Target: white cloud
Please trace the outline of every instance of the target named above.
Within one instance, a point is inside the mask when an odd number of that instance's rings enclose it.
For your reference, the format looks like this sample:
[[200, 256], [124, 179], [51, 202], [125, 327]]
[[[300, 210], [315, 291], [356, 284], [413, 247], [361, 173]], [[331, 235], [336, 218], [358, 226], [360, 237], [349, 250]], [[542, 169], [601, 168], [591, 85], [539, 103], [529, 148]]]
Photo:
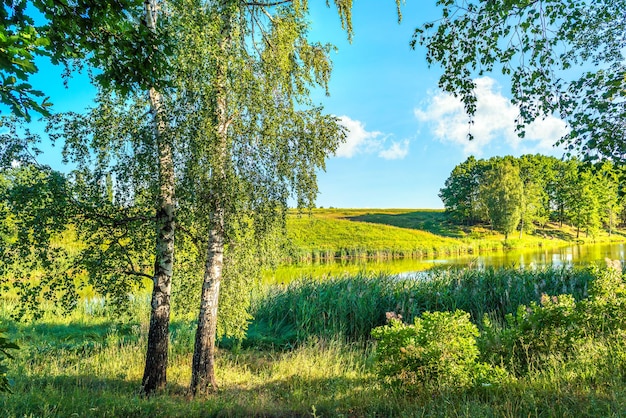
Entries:
[[379, 151], [378, 156], [386, 160], [391, 160], [402, 159], [407, 156], [409, 149], [409, 140], [405, 140], [401, 142], [397, 142], [393, 141], [391, 146], [389, 148]]
[[346, 141], [340, 145], [335, 154], [338, 157], [351, 158], [357, 154], [371, 154], [376, 153], [380, 157], [387, 160], [398, 159], [402, 159], [408, 154], [409, 146], [409, 141], [405, 140], [400, 142], [392, 141], [390, 146], [386, 147], [386, 142], [392, 136], [378, 131], [367, 131], [363, 122], [356, 120], [344, 115], [339, 117], [340, 122], [347, 130], [347, 134]]
[[351, 158], [356, 154], [362, 152], [367, 152], [381, 140], [376, 139], [384, 135], [383, 133], [378, 131], [367, 131], [364, 124], [357, 120], [353, 120], [347, 116], [339, 116], [340, 124], [347, 128], [347, 134], [346, 141], [340, 145], [336, 152], [336, 156], [340, 157]]
[[[519, 108], [511, 103], [509, 99], [501, 94], [497, 81], [489, 77], [475, 79], [476, 87], [477, 106], [473, 125], [469, 128], [468, 119], [460, 100], [447, 93], [439, 92], [432, 95], [425, 109], [415, 109], [414, 113], [417, 119], [428, 124], [435, 137], [441, 141], [462, 146], [465, 153], [480, 155], [483, 149], [494, 140], [502, 140], [515, 150], [524, 153], [530, 153], [550, 150], [555, 142], [566, 133], [568, 129], [565, 122], [553, 116], [534, 122], [527, 127], [525, 138], [520, 139], [515, 131], [515, 120], [519, 114]], [[467, 138], [468, 130], [472, 133], [474, 139], [470, 142]]]

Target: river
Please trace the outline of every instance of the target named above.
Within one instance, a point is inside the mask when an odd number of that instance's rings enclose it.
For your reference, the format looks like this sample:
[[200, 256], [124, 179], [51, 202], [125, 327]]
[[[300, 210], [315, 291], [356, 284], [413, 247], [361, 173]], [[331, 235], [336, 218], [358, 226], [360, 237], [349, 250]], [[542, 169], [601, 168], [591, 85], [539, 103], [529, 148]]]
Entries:
[[604, 263], [605, 258], [616, 259], [624, 262], [626, 253], [626, 243], [574, 245], [552, 248], [541, 248], [529, 250], [515, 250], [494, 252], [477, 255], [471, 255], [455, 257], [436, 258], [385, 260], [336, 260], [331, 262], [278, 267], [277, 270], [265, 273], [265, 282], [288, 282], [302, 276], [320, 277], [347, 274], [354, 274], [365, 271], [370, 272], [381, 272], [406, 276], [412, 273], [427, 270], [438, 266], [475, 267], [479, 268], [492, 267], [534, 268], [546, 266], [560, 267], [585, 265], [591, 263]]

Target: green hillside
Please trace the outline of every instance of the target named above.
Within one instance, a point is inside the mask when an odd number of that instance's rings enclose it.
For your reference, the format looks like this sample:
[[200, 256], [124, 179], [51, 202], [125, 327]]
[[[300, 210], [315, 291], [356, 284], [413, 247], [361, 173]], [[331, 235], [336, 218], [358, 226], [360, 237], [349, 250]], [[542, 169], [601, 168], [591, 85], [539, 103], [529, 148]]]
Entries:
[[576, 239], [576, 231], [571, 226], [549, 223], [543, 228], [536, 229], [532, 234], [524, 233], [521, 240], [517, 234], [506, 242], [503, 235], [491, 230], [486, 226], [474, 226], [470, 227], [455, 225], [448, 220], [443, 210], [413, 209], [315, 209], [308, 213], [291, 212], [286, 220], [292, 258], [298, 260], [313, 260], [329, 258], [356, 258], [377, 257], [386, 258], [419, 257], [473, 253], [496, 250], [504, 248], [519, 248], [543, 246], [557, 246], [575, 242], [599, 242], [624, 240], [625, 236], [623, 231], [610, 235], [603, 231], [593, 236]]

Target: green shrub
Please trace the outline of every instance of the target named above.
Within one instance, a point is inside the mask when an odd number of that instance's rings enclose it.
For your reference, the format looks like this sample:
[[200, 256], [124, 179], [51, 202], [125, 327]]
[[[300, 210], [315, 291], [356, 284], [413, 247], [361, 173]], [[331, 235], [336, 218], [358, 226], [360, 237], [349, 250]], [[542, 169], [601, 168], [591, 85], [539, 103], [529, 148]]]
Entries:
[[584, 330], [580, 326], [579, 314], [575, 300], [571, 295], [548, 296], [544, 293], [539, 304], [533, 302], [528, 306], [520, 305], [516, 313], [507, 315], [507, 327], [502, 332], [502, 348], [512, 356], [511, 362], [517, 371], [527, 371], [534, 366], [539, 366], [551, 358], [565, 358], [573, 353], [574, 344], [580, 339]]
[[378, 373], [382, 379], [393, 387], [407, 391], [423, 389], [429, 391], [436, 390], [463, 389], [482, 384], [494, 383], [502, 380], [506, 375], [505, 371], [477, 361], [479, 354], [476, 339], [479, 333], [477, 327], [470, 322], [470, 314], [458, 310], [454, 312], [425, 312], [421, 318], [415, 318], [413, 325], [404, 324], [396, 315], [388, 314], [389, 321], [388, 325], [372, 329], [372, 336], [378, 340], [376, 354]]
[[626, 330], [626, 284], [624, 281], [624, 276], [619, 262], [608, 262], [609, 266], [603, 269], [595, 268], [594, 273], [596, 279], [591, 283], [589, 291], [589, 297], [585, 300], [578, 304], [581, 317], [581, 325], [584, 325], [593, 336], [603, 336], [610, 335], [619, 330]]
[[4, 363], [7, 358], [11, 359], [13, 358], [8, 350], [20, 348], [16, 344], [10, 341], [4, 334], [5, 330], [0, 329], [0, 392], [11, 392], [7, 375], [8, 370], [6, 364]]
[[506, 324], [502, 326], [486, 317], [484, 323], [480, 341], [480, 346], [485, 358], [491, 363], [505, 363], [518, 373], [525, 373], [533, 369], [540, 369], [550, 362], [561, 361], [574, 361], [586, 352], [579, 348], [588, 340], [601, 345], [605, 344], [609, 339], [614, 341], [616, 335], [626, 330], [626, 287], [621, 270], [611, 266], [605, 269], [596, 269], [592, 272], [595, 277], [589, 288], [589, 297], [577, 301], [572, 295], [566, 294], [555, 296], [541, 295], [540, 303], [532, 302], [528, 305], [520, 305], [514, 314], [506, 314]]

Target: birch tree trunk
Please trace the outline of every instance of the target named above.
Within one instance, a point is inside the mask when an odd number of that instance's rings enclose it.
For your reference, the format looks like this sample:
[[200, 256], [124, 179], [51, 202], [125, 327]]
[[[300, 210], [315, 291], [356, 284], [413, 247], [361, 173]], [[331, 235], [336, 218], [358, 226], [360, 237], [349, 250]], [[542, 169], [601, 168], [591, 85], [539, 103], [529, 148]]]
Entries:
[[[157, 199], [156, 216], [156, 232], [155, 261], [150, 321], [145, 367], [142, 382], [142, 391], [146, 394], [150, 394], [166, 385], [167, 377], [169, 334], [171, 282], [173, 273], [175, 222], [174, 213], [175, 183], [172, 148], [166, 137], [161, 94], [154, 88], [150, 88], [149, 93], [151, 112], [154, 123], [154, 130], [158, 151], [159, 183], [159, 194]], [[156, 29], [158, 6], [158, 0], [146, 0], [144, 4], [147, 27], [152, 30]]]
[[191, 395], [204, 394], [217, 389], [217, 382], [215, 376], [215, 341], [216, 337], [219, 294], [222, 277], [224, 250], [224, 216], [225, 212], [223, 191], [226, 187], [225, 165], [228, 157], [228, 127], [230, 122], [229, 118], [227, 98], [227, 87], [228, 57], [232, 34], [232, 17], [231, 2], [224, 0], [220, 4], [222, 18], [221, 39], [219, 47], [220, 54], [216, 66], [216, 102], [216, 153], [214, 161], [212, 185], [210, 190], [213, 209], [201, 296], [200, 307], [194, 349], [190, 389]]
[[223, 246], [224, 242], [223, 231], [223, 211], [216, 211], [213, 217], [213, 225], [210, 232], [210, 241], [207, 253], [201, 297], [201, 302], [195, 341], [192, 368], [192, 378], [190, 388], [192, 395], [205, 394], [209, 391], [217, 389], [217, 382], [215, 376], [215, 346], [219, 293], [222, 276], [223, 260]]

